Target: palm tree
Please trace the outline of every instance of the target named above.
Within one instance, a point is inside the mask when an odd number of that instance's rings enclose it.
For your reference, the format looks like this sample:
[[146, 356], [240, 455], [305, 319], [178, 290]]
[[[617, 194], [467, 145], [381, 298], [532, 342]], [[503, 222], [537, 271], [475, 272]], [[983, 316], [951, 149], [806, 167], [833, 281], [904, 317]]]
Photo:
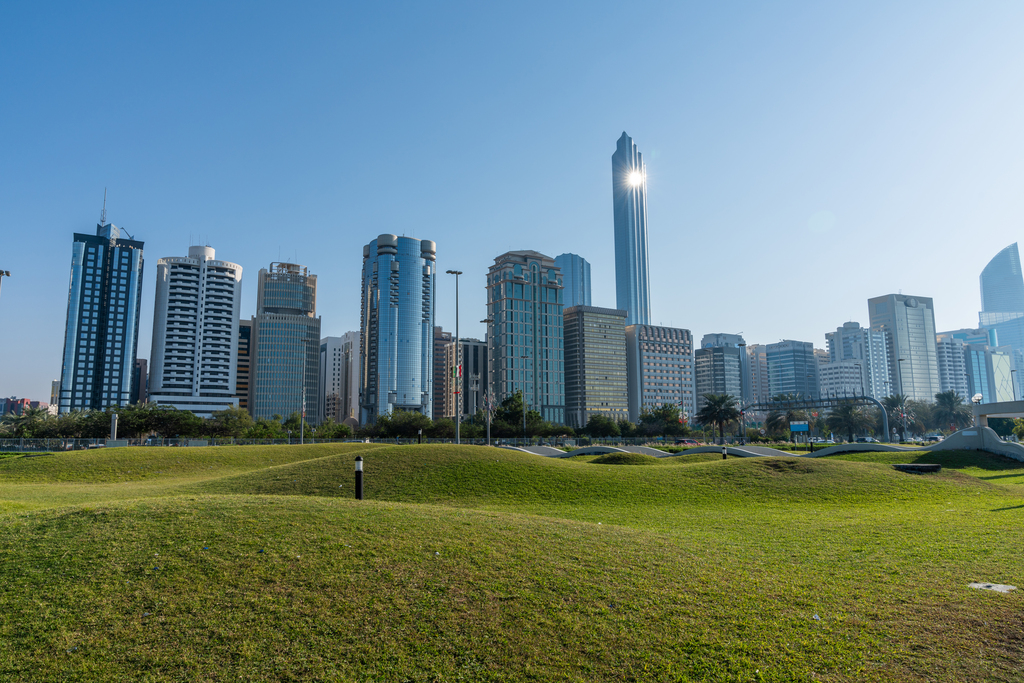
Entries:
[[973, 416], [970, 407], [965, 404], [965, 399], [952, 389], [935, 395], [936, 402], [932, 410], [933, 425], [943, 429], [948, 425], [951, 429], [955, 430], [959, 427], [969, 426], [973, 421]]
[[831, 430], [847, 433], [849, 442], [854, 441], [854, 433], [864, 431], [873, 424], [873, 418], [863, 407], [850, 402], [844, 402], [832, 410], [826, 421]]
[[735, 420], [740, 416], [735, 397], [727, 394], [713, 394], [709, 393], [701, 395], [705, 402], [704, 406], [697, 412], [696, 417], [697, 421], [703, 424], [718, 425], [720, 434], [724, 442], [724, 427], [726, 423]]
[[[790, 407], [783, 408], [780, 404], [778, 409], [770, 411], [765, 420], [765, 425], [769, 432], [777, 433], [781, 432], [785, 433], [789, 432], [789, 423], [796, 421], [802, 421], [807, 420], [807, 416], [805, 412], [796, 408]], [[769, 399], [773, 402], [781, 403], [790, 402], [795, 402], [801, 400], [794, 394], [779, 394]]]

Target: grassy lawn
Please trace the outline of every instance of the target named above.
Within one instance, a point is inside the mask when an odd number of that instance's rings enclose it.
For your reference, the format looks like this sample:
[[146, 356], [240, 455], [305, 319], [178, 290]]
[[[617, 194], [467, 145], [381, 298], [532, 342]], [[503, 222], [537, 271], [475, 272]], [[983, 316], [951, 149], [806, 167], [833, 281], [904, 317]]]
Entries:
[[[1024, 584], [1024, 464], [973, 452], [910, 454], [917, 461], [943, 464], [939, 475], [903, 475], [888, 465], [911, 460], [906, 453], [855, 454], [825, 458], [728, 458], [706, 453], [666, 458], [552, 459], [485, 447], [325, 445], [122, 449], [0, 461], [0, 680], [19, 680], [686, 681], [1017, 681], [1024, 679], [1024, 591], [1003, 595], [966, 588], [971, 581]], [[367, 501], [352, 501], [354, 456], [365, 458]]]

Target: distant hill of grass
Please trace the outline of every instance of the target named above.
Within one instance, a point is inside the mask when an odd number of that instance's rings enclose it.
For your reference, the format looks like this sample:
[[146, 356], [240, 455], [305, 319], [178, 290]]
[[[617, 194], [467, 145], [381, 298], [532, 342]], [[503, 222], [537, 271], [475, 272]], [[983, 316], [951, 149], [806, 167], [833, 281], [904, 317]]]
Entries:
[[[609, 467], [483, 447], [327, 445], [113, 450], [0, 461], [0, 554], [0, 680], [173, 680], [760, 681], [1024, 680], [1024, 595], [973, 591], [967, 582], [990, 581], [1024, 586], [1024, 496], [1004, 479], [982, 480], [964, 471], [1024, 477], [1024, 465], [1006, 466], [978, 453], [947, 454], [943, 473], [923, 476], [895, 472], [883, 453], [848, 459], [754, 458], [688, 462], [680, 458], [657, 460], [658, 467]], [[367, 501], [353, 501], [353, 459], [365, 459]]]

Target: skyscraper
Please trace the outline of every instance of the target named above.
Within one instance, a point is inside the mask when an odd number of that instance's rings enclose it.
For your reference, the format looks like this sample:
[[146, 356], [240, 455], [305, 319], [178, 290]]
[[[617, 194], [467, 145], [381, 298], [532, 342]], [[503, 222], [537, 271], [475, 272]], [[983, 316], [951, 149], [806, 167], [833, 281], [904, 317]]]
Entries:
[[685, 329], [646, 325], [626, 326], [629, 420], [635, 423], [644, 409], [652, 409], [671, 404], [678, 406], [687, 420], [692, 420], [695, 413], [694, 397], [693, 344], [691, 332]]
[[64, 414], [74, 410], [98, 409], [129, 404], [134, 394], [133, 379], [136, 356], [143, 270], [143, 242], [132, 239], [122, 239], [118, 228], [105, 220], [105, 209], [94, 235], [76, 233], [74, 237], [66, 330], [59, 397], [59, 413]]
[[970, 387], [966, 362], [967, 342], [949, 333], [939, 333], [936, 340], [937, 360], [941, 392], [953, 391], [969, 402], [972, 395]]
[[347, 422], [351, 426], [357, 426], [359, 417], [358, 396], [358, 380], [359, 332], [350, 331], [339, 337], [327, 337], [321, 340], [320, 349], [320, 374], [319, 401], [321, 420], [331, 418], [339, 423]]
[[252, 319], [247, 319], [238, 320], [238, 333], [236, 375], [236, 388], [235, 395], [238, 401], [237, 405], [241, 408], [249, 410], [249, 403], [251, 376], [252, 346]]
[[491, 355], [490, 391], [496, 404], [519, 391], [524, 391], [527, 407], [540, 413], [543, 420], [559, 424], [564, 423], [565, 397], [564, 369], [563, 294], [561, 274], [553, 259], [535, 251], [511, 251], [497, 257], [487, 274], [488, 337]]
[[766, 346], [762, 344], [749, 344], [747, 348], [747, 354], [749, 373], [749, 395], [744, 398], [746, 403], [759, 403], [768, 401], [771, 395], [767, 359], [767, 353]]
[[1024, 286], [1017, 242], [1000, 251], [987, 265], [980, 276], [982, 310], [979, 314], [980, 325], [992, 334], [991, 345], [1003, 345], [1011, 348], [1014, 368], [1016, 372], [1016, 385], [1020, 385], [1020, 378], [1024, 377]]
[[625, 311], [587, 306], [577, 306], [564, 309], [565, 383], [567, 423], [575, 428], [585, 427], [591, 416], [600, 415], [616, 421], [628, 419], [628, 382], [625, 327]]
[[433, 371], [435, 282], [436, 270], [436, 244], [432, 241], [382, 234], [363, 248], [360, 348], [360, 388], [361, 424], [369, 424], [397, 409], [418, 412], [433, 418]]
[[999, 252], [985, 267], [980, 276], [982, 312], [1011, 312], [1024, 315], [1024, 283], [1017, 243], [1013, 243]]
[[911, 399], [926, 402], [934, 402], [934, 396], [941, 391], [938, 373], [938, 364], [936, 346], [936, 334], [932, 299], [899, 294], [891, 294], [868, 300], [871, 329], [885, 331], [893, 389], [891, 393], [904, 395]]
[[167, 257], [158, 260], [150, 371], [150, 402], [192, 412], [203, 417], [238, 403], [236, 396], [237, 342], [237, 321], [240, 314], [242, 266], [215, 259], [215, 249], [208, 246], [189, 246], [188, 257]]
[[722, 333], [706, 334], [702, 339], [701, 348], [694, 351], [694, 368], [696, 403], [696, 411], [702, 409], [705, 404], [703, 394], [726, 394], [734, 397], [738, 407], [743, 405], [751, 390], [746, 386], [749, 379], [748, 359], [745, 340], [739, 335]]
[[627, 311], [626, 325], [650, 325], [650, 317], [646, 170], [642, 157], [632, 139], [624, 132], [617, 143], [617, 148], [612, 157], [612, 172], [616, 285], [616, 308]]
[[450, 415], [445, 412], [447, 407], [447, 396], [451, 393], [450, 386], [450, 379], [446, 363], [446, 347], [453, 342], [453, 333], [444, 331], [441, 326], [435, 326], [433, 340], [433, 414], [434, 418], [443, 417], [449, 417], [454, 418], [454, 409]]
[[[892, 390], [886, 331], [862, 328], [858, 322], [846, 322], [834, 332], [825, 333], [828, 355], [828, 364], [833, 365], [848, 362], [859, 368], [860, 376], [859, 385], [864, 394], [879, 400], [890, 394]], [[839, 370], [834, 368], [827, 371], [827, 388], [823, 379], [823, 391], [839, 395], [841, 389], [849, 391], [854, 384]], [[837, 373], [842, 378], [836, 386]]]
[[812, 343], [790, 340], [784, 340], [778, 343], [765, 345], [769, 377], [769, 390], [772, 397], [782, 394], [791, 394], [800, 399], [817, 399], [819, 395], [819, 381], [818, 363]]
[[287, 419], [293, 412], [305, 411], [306, 422], [319, 425], [319, 373], [321, 320], [316, 315], [317, 276], [308, 273], [306, 266], [296, 264], [273, 262], [270, 267], [259, 271], [257, 287], [257, 311], [253, 321], [249, 411], [255, 419], [272, 419], [275, 414]]
[[569, 253], [565, 253], [555, 257], [555, 263], [562, 272], [563, 280], [563, 308], [568, 308], [576, 306], [591, 306], [591, 267], [589, 262], [581, 256]]

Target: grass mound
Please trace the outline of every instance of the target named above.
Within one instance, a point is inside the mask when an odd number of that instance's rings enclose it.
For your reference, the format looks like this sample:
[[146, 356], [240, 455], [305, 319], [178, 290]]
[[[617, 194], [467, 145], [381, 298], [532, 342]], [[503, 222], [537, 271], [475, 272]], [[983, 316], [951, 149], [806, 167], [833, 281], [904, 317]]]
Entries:
[[872, 463], [888, 465], [906, 463], [922, 463], [939, 464], [945, 469], [956, 470], [981, 480], [1012, 488], [1024, 496], [1024, 463], [1002, 456], [982, 451], [946, 451], [900, 452], [860, 452], [844, 453], [824, 457], [838, 461]]
[[[742, 458], [652, 467], [599, 467], [504, 449], [463, 446], [367, 446], [351, 444], [225, 454], [214, 468], [193, 449], [147, 449], [156, 462], [181, 468], [108, 483], [90, 475], [87, 467], [55, 456], [0, 463], [0, 505], [5, 499], [48, 509], [0, 515], [0, 680], [614, 680], [675, 681], [698, 680], [1024, 680], [1024, 592], [1003, 595], [966, 588], [972, 580], [1022, 585], [1024, 498], [1006, 479], [980, 480], [967, 471], [1008, 478], [1024, 476], [1024, 467], [947, 453], [947, 462], [964, 464], [927, 477], [896, 473], [883, 458]], [[95, 467], [121, 473], [135, 455], [116, 450], [89, 454]], [[367, 501], [351, 501], [355, 455], [365, 458]], [[174, 459], [196, 456], [194, 472]]]
[[647, 454], [627, 452], [628, 453], [610, 453], [599, 456], [590, 461], [593, 464], [620, 465], [654, 465], [659, 464], [659, 459], [651, 455]]

